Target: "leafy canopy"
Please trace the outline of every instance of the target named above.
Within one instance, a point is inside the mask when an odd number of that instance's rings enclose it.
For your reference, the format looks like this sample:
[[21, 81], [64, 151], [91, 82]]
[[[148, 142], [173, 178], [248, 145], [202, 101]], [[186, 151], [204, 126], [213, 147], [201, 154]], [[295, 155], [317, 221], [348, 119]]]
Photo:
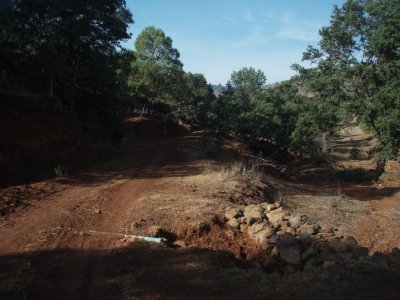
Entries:
[[400, 117], [400, 4], [398, 0], [349, 0], [341, 7], [335, 7], [331, 18], [330, 25], [320, 30], [321, 40], [317, 48], [309, 47], [303, 56], [303, 60], [308, 60], [316, 66], [312, 69], [306, 69], [295, 65], [305, 85], [317, 96], [331, 103], [351, 117], [359, 117], [362, 122], [376, 132], [381, 144], [381, 159], [395, 159], [399, 157], [400, 141], [400, 128], [397, 123]]

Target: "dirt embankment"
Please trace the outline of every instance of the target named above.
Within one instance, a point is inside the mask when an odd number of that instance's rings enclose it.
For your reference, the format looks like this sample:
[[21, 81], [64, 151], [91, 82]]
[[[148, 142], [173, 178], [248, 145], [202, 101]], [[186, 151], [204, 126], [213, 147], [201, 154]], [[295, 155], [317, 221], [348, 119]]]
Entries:
[[0, 188], [14, 184], [27, 183], [41, 179], [55, 176], [55, 170], [58, 165], [60, 173], [67, 173], [76, 168], [87, 164], [96, 158], [100, 157], [111, 150], [112, 146], [110, 135], [105, 134], [98, 130], [94, 132], [83, 130], [81, 124], [73, 117], [62, 109], [60, 104], [54, 99], [31, 95], [8, 92], [0, 92]]

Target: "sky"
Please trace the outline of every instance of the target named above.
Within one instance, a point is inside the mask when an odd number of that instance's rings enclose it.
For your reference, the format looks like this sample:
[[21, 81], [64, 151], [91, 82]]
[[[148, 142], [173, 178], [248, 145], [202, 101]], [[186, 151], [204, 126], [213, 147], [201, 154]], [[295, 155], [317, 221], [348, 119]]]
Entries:
[[209, 83], [225, 85], [233, 71], [237, 71], [244, 67], [252, 67], [262, 70], [267, 78], [267, 83], [272, 83], [288, 79], [294, 74], [290, 67], [293, 63], [301, 63], [302, 54], [306, 49], [308, 45], [317, 45], [319, 40], [318, 30], [323, 26], [329, 25], [331, 13], [334, 5], [341, 6], [346, 0], [194, 0], [127, 0], [127, 6], [132, 11], [134, 22], [129, 29], [133, 37], [122, 45], [127, 48], [133, 49], [135, 39], [144, 28], [152, 25], [163, 30], [173, 41], [173, 47], [178, 49], [185, 71], [195, 73], [202, 73]]

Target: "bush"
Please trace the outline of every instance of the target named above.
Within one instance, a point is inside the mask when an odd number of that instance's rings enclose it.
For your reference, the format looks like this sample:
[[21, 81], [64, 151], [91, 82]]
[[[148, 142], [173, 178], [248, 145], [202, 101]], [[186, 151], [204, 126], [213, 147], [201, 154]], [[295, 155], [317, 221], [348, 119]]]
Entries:
[[60, 164], [58, 165], [54, 168], [54, 173], [56, 178], [63, 178], [67, 176], [68, 174], [68, 167]]

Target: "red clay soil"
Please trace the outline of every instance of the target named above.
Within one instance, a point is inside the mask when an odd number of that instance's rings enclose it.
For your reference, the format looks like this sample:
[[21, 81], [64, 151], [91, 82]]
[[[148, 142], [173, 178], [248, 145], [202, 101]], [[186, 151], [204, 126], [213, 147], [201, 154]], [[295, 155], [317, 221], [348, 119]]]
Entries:
[[[205, 232], [196, 232], [204, 220], [221, 213], [230, 202], [229, 197], [244, 187], [225, 177], [217, 177], [204, 172], [205, 149], [209, 150], [212, 140], [202, 132], [177, 138], [125, 145], [113, 159], [85, 171], [79, 172], [59, 183], [52, 181], [41, 187], [49, 192], [31, 195], [32, 201], [9, 212], [0, 219], [0, 299], [265, 299], [269, 298], [290, 299], [396, 299], [400, 293], [398, 285], [400, 275], [384, 269], [341, 266], [326, 270], [285, 273], [269, 272], [258, 265], [245, 263], [236, 257], [251, 258], [256, 256], [257, 247], [241, 235], [234, 243], [229, 237], [229, 233], [214, 219]], [[151, 225], [159, 226], [197, 246], [178, 249], [146, 243], [132, 243], [119, 234], [138, 233], [151, 229]]]

